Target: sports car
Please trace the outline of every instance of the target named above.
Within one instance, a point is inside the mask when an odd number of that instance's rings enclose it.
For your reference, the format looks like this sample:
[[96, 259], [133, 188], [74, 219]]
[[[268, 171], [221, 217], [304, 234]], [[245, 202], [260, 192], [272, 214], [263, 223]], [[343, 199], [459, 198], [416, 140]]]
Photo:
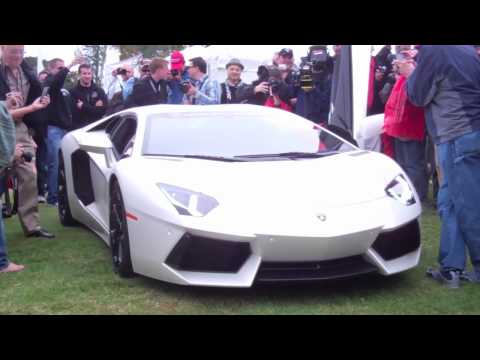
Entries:
[[364, 151], [342, 138], [339, 131], [330, 130], [284, 110], [251, 105], [180, 106], [158, 105], [126, 110], [67, 134], [61, 143], [59, 173], [59, 218], [64, 226], [83, 224], [94, 232], [110, 247], [114, 271], [124, 278], [137, 274], [175, 284], [220, 287], [250, 287], [255, 283], [336, 279], [375, 272], [386, 276], [412, 269], [418, 264], [421, 251], [419, 223], [421, 205], [410, 179], [394, 161], [379, 153]]

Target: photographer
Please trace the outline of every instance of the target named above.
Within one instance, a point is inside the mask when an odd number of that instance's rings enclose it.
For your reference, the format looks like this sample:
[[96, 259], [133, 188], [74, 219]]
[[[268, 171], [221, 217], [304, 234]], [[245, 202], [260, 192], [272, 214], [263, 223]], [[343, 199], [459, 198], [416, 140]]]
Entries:
[[237, 95], [237, 91], [241, 93], [242, 89], [247, 87], [248, 85], [243, 83], [241, 79], [241, 75], [244, 69], [243, 64], [237, 59], [231, 59], [226, 66], [227, 74], [227, 78], [225, 82], [221, 84], [222, 93], [221, 98], [221, 104], [235, 104], [242, 103]]
[[[407, 80], [405, 76], [399, 75], [399, 79], [395, 84], [385, 108], [384, 133], [393, 139], [393, 146], [394, 158], [397, 162], [405, 171], [412, 181], [421, 201], [425, 201], [428, 193], [428, 184], [426, 160], [425, 125], [424, 108], [415, 106], [408, 100], [406, 86]], [[398, 55], [400, 60], [402, 55]], [[392, 64], [396, 65], [396, 61]]]
[[219, 83], [215, 80], [211, 79], [207, 74], [207, 65], [204, 59], [199, 57], [190, 60], [188, 67], [188, 74], [194, 83], [184, 84], [185, 88], [185, 92], [184, 103], [194, 105], [209, 105], [220, 104], [221, 90]]
[[113, 71], [112, 74], [115, 77], [120, 76], [122, 80], [121, 89], [122, 87], [122, 100], [125, 102], [131, 94], [133, 90], [134, 85], [137, 79], [134, 77], [134, 73], [133, 69], [130, 65], [126, 64], [121, 67]]
[[268, 68], [269, 74], [269, 95], [265, 101], [264, 106], [269, 107], [273, 107], [282, 109], [287, 111], [292, 112], [292, 107], [287, 100], [280, 95], [287, 90], [287, 86], [282, 78], [281, 72], [278, 68], [271, 66], [273, 67]]
[[132, 93], [127, 101], [126, 108], [162, 104], [166, 104], [168, 101], [168, 87], [167, 80], [169, 75], [168, 62], [160, 58], [154, 58], [149, 65], [149, 72], [144, 78], [136, 83]]
[[184, 93], [182, 89], [182, 83], [189, 82], [189, 77], [188, 72], [185, 68], [185, 61], [183, 56], [180, 51], [175, 51], [171, 54], [170, 61], [170, 78], [168, 83], [171, 91], [169, 95], [168, 104], [183, 104]]
[[[9, 112], [10, 108], [14, 107], [16, 102], [15, 100], [10, 100], [6, 102], [0, 102], [0, 179], [4, 176], [3, 172], [10, 162], [14, 154], [15, 146], [15, 126], [12, 118]], [[7, 256], [6, 239], [3, 220], [2, 216], [0, 216], [0, 273], [4, 273], [19, 272], [24, 270], [24, 266], [15, 264], [15, 263], [9, 261]], [[4, 190], [8, 191], [8, 189], [1, 189]], [[0, 208], [1, 206], [1, 200], [0, 202]]]
[[41, 86], [36, 76], [24, 60], [24, 45], [3, 45], [1, 49], [0, 84], [0, 101], [13, 97], [14, 107], [10, 112], [15, 122], [16, 132], [16, 142], [19, 146], [16, 158], [12, 165], [12, 170], [18, 181], [18, 216], [24, 232], [27, 237], [40, 237], [51, 238], [55, 236], [41, 228], [38, 210], [38, 195], [35, 162], [32, 161], [35, 153], [36, 146], [28, 130], [26, 123], [33, 127], [42, 118], [38, 116], [38, 111], [47, 108], [51, 99], [47, 96], [42, 97]]
[[50, 105], [47, 109], [48, 124], [47, 135], [47, 165], [48, 169], [47, 182], [48, 195], [46, 201], [51, 206], [56, 206], [58, 199], [58, 192], [57, 188], [58, 184], [58, 153], [61, 141], [65, 135], [72, 127], [72, 109], [73, 105], [69, 94], [64, 88], [65, 81], [72, 67], [81, 63], [82, 59], [77, 57], [66, 67], [63, 60], [58, 58], [49, 61], [48, 66], [48, 75], [44, 82], [44, 89], [48, 89], [52, 101]]
[[316, 123], [325, 125], [327, 123], [330, 110], [330, 103], [332, 83], [333, 62], [327, 52], [327, 47], [322, 45], [312, 46], [307, 57], [302, 58], [302, 63], [296, 77], [294, 85], [296, 89], [297, 99], [295, 113]]

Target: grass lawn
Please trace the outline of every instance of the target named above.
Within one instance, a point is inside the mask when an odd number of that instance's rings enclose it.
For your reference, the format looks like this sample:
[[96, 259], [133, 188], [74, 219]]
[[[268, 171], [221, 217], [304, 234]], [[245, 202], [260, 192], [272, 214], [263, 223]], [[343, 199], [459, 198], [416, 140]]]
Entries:
[[141, 277], [126, 280], [118, 278], [111, 270], [109, 250], [100, 239], [84, 228], [63, 228], [58, 222], [56, 209], [41, 206], [41, 217], [43, 226], [57, 235], [56, 240], [24, 239], [17, 217], [6, 220], [6, 231], [10, 258], [27, 266], [27, 270], [21, 273], [0, 275], [0, 314], [480, 314], [480, 286], [466, 283], [460, 290], [450, 290], [442, 287], [423, 276], [427, 267], [435, 264], [438, 249], [439, 221], [433, 210], [425, 207], [422, 219], [423, 252], [420, 266], [406, 273], [387, 278], [375, 275], [341, 281], [296, 285], [273, 285], [243, 289], [191, 288], [167, 284]]

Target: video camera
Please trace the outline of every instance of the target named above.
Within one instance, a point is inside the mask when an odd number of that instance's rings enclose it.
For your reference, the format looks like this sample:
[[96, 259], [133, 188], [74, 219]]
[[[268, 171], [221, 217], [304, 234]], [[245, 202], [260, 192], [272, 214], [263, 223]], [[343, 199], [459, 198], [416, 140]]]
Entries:
[[315, 87], [315, 80], [325, 80], [332, 71], [332, 63], [329, 55], [327, 51], [327, 46], [323, 45], [315, 45], [310, 47], [308, 56], [302, 58], [302, 60], [299, 71], [294, 74], [294, 83], [302, 88], [306, 92], [312, 91]]

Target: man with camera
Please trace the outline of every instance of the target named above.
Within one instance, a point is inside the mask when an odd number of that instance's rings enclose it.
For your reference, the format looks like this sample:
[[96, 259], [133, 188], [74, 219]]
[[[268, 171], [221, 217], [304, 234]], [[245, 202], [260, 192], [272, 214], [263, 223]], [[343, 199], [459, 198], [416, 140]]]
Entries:
[[134, 72], [132, 67], [128, 64], [124, 64], [119, 68], [115, 69], [111, 74], [115, 77], [120, 76], [122, 80], [121, 89], [122, 87], [122, 99], [124, 103], [131, 94], [133, 90], [134, 85], [137, 79], [134, 76]]
[[302, 62], [299, 70], [295, 76], [294, 84], [297, 100], [295, 108], [295, 113], [316, 123], [325, 125], [327, 123], [330, 110], [330, 101], [332, 84], [333, 62], [332, 58], [328, 54], [327, 47], [323, 45], [315, 45], [310, 48], [307, 57], [302, 58]]
[[286, 93], [287, 87], [282, 77], [281, 71], [275, 66], [272, 66], [268, 68], [269, 75], [268, 81], [269, 87], [269, 94], [263, 106], [279, 108], [287, 111], [292, 112], [292, 108], [287, 99], [281, 95]]
[[182, 84], [189, 83], [189, 77], [188, 72], [185, 68], [185, 61], [183, 56], [180, 51], [173, 51], [170, 58], [170, 77], [168, 83], [171, 91], [169, 95], [168, 104], [183, 104], [184, 93]]
[[189, 61], [188, 69], [188, 73], [192, 82], [182, 84], [185, 93], [184, 102], [185, 104], [196, 105], [207, 105], [220, 104], [221, 90], [219, 83], [215, 80], [211, 79], [207, 74], [207, 65], [204, 59], [200, 57], [196, 57]]
[[153, 58], [149, 66], [149, 74], [135, 84], [131, 96], [128, 98], [126, 107], [128, 108], [142, 106], [161, 104], [167, 104], [169, 92], [167, 80], [169, 75], [168, 63], [166, 60], [159, 58]]
[[67, 67], [62, 59], [56, 58], [49, 61], [47, 69], [49, 74], [43, 83], [44, 92], [49, 93], [51, 97], [51, 103], [47, 110], [48, 121], [47, 138], [47, 165], [48, 169], [47, 182], [47, 203], [51, 206], [56, 206], [58, 199], [58, 153], [61, 141], [67, 132], [71, 130], [72, 126], [72, 116], [73, 106], [70, 94], [64, 87], [65, 80], [73, 66], [80, 64], [84, 60], [80, 57], [76, 57]]
[[55, 236], [41, 227], [38, 209], [38, 197], [36, 168], [34, 159], [36, 146], [29, 132], [27, 124], [33, 127], [42, 120], [38, 112], [48, 106], [50, 102], [50, 96], [42, 96], [41, 86], [35, 74], [24, 60], [24, 45], [3, 45], [1, 49], [0, 84], [0, 101], [12, 97], [13, 107], [10, 112], [15, 122], [15, 135], [17, 146], [15, 157], [11, 168], [18, 181], [18, 216], [24, 232], [27, 237], [38, 237], [51, 238]]
[[242, 83], [241, 77], [244, 67], [240, 60], [236, 59], [231, 59], [226, 66], [227, 74], [227, 78], [225, 82], [221, 84], [221, 104], [236, 104], [241, 103], [240, 99], [237, 94], [242, 92], [242, 89], [244, 89], [249, 85]]

